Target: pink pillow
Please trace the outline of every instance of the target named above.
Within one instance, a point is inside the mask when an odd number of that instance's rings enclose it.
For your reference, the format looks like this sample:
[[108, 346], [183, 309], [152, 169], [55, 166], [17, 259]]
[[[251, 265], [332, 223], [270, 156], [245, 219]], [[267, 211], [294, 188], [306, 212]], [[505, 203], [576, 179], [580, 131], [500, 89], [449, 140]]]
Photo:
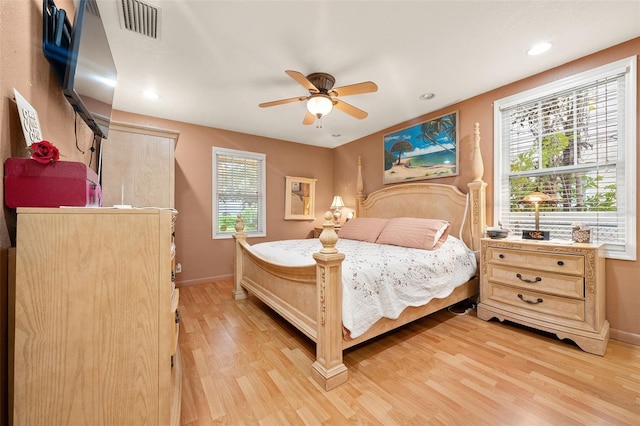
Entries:
[[450, 222], [443, 220], [405, 217], [391, 219], [379, 236], [376, 242], [382, 244], [388, 244], [420, 249], [433, 250], [439, 248], [446, 240], [449, 234]]
[[339, 238], [344, 239], [342, 238], [364, 241], [375, 243], [378, 237], [390, 219], [376, 218], [354, 218], [343, 224], [339, 231]]

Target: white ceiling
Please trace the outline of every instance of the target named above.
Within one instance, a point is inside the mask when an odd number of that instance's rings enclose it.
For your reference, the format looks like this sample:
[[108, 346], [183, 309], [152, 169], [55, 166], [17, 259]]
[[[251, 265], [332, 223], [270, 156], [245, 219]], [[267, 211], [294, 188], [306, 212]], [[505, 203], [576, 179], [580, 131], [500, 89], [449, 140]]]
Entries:
[[[159, 39], [155, 40], [122, 28], [118, 16], [119, 0], [97, 0], [118, 71], [118, 82], [114, 102], [114, 109], [318, 146], [335, 147], [389, 127], [625, 41], [640, 36], [640, 0], [570, 1], [483, 1], [281, 1], [141, 0], [161, 9]], [[340, 98], [370, 114], [360, 121], [336, 109], [322, 119], [322, 128], [302, 124], [306, 109], [303, 101], [267, 108], [258, 108], [259, 103], [309, 94], [305, 89], [284, 73], [289, 68], [305, 75], [315, 72], [328, 72], [336, 78], [336, 87], [371, 80], [379, 86], [378, 92]], [[554, 45], [548, 53], [534, 57], [526, 56], [526, 49], [541, 41], [550, 41]], [[162, 96], [156, 102], [143, 98], [142, 91], [154, 89]], [[424, 101], [418, 97], [425, 92], [435, 92], [435, 99]]]

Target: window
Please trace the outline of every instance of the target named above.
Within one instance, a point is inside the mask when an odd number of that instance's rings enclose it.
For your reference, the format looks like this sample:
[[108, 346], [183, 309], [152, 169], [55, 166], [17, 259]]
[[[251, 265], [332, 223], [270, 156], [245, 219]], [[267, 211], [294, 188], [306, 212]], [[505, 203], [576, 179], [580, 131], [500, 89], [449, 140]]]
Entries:
[[235, 225], [238, 214], [242, 215], [245, 227], [244, 231], [249, 236], [266, 236], [265, 187], [265, 168], [266, 156], [263, 154], [213, 147], [213, 186], [213, 209], [213, 238], [231, 238], [235, 230]]
[[497, 101], [494, 106], [495, 192], [494, 218], [517, 233], [524, 229], [534, 229], [534, 206], [522, 201], [525, 196], [537, 190], [549, 196], [550, 200], [540, 206], [540, 230], [549, 230], [553, 239], [570, 239], [573, 224], [582, 223], [591, 230], [591, 242], [604, 243], [607, 257], [631, 260], [636, 259], [636, 89], [636, 56]]

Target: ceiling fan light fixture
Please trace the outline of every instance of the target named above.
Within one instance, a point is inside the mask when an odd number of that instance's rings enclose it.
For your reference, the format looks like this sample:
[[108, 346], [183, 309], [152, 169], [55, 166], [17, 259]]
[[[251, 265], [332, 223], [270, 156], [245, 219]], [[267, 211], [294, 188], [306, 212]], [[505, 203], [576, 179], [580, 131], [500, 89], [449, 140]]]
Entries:
[[317, 117], [321, 117], [330, 113], [333, 107], [333, 103], [329, 95], [322, 94], [314, 94], [309, 97], [307, 103], [307, 108], [309, 112], [313, 114]]

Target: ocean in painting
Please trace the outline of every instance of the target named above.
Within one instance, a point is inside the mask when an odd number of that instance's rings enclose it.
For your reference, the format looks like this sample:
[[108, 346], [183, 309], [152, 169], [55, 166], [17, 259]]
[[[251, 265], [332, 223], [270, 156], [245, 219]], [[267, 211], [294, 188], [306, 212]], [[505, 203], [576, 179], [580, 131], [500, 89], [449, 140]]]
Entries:
[[411, 167], [420, 167], [418, 166], [427, 167], [445, 164], [450, 164], [455, 166], [456, 162], [456, 153], [445, 150], [443, 151], [410, 157], [401, 157], [401, 161], [406, 164], [409, 163]]

